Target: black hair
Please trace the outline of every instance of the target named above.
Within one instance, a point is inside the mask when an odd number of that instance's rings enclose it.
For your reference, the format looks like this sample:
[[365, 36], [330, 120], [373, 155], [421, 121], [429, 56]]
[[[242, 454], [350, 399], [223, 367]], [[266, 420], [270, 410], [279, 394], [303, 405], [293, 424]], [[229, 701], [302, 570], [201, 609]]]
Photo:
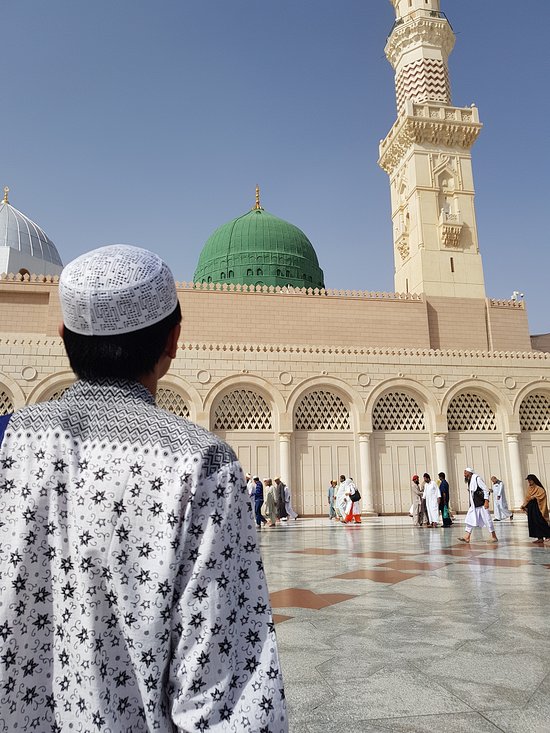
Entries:
[[446, 477], [444, 472], [440, 472], [438, 475], [439, 478], [445, 479]]
[[430, 480], [431, 480], [431, 478], [429, 474], [428, 473], [424, 473], [423, 476], [423, 478]]
[[526, 480], [530, 480], [537, 486], [544, 488], [542, 484], [538, 478], [535, 474], [528, 474], [526, 478]]
[[179, 301], [174, 311], [158, 323], [133, 332], [114, 335], [92, 336], [77, 334], [64, 326], [63, 339], [71, 367], [79, 378], [88, 380], [109, 379], [117, 378], [136, 381], [143, 376], [151, 373], [165, 350], [170, 332], [182, 319]]

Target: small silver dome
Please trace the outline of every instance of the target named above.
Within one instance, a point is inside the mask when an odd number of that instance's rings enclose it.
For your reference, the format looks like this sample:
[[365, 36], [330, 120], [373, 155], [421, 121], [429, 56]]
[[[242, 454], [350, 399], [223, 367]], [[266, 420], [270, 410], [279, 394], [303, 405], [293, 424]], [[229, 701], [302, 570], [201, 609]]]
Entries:
[[34, 260], [52, 264], [61, 268], [64, 265], [54, 244], [40, 227], [10, 204], [7, 197], [8, 189], [4, 189], [5, 193], [4, 198], [0, 205], [0, 247], [7, 247], [17, 251], [26, 258], [30, 257]]

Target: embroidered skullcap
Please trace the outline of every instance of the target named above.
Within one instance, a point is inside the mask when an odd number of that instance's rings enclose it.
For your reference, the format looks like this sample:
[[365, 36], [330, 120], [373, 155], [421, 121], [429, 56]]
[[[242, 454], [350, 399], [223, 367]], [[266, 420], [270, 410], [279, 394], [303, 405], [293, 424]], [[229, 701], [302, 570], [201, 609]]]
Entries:
[[472, 474], [474, 473], [474, 469], [470, 467], [466, 467], [464, 470], [467, 472], [468, 472]]
[[173, 312], [178, 303], [174, 279], [167, 265], [153, 252], [133, 246], [118, 244], [98, 248], [75, 259], [62, 270], [59, 283], [59, 294], [65, 327], [74, 332], [85, 336], [102, 335], [114, 335], [134, 332], [159, 322]]

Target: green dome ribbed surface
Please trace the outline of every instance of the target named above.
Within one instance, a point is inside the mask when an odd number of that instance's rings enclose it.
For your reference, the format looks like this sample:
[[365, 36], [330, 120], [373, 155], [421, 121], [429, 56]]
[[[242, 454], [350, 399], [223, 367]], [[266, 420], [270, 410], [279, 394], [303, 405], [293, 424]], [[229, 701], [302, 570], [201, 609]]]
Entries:
[[313, 288], [324, 288], [324, 277], [313, 246], [305, 234], [297, 227], [259, 208], [251, 211], [221, 226], [210, 236], [201, 253], [194, 277], [194, 282], [235, 283], [251, 285], [286, 286]]

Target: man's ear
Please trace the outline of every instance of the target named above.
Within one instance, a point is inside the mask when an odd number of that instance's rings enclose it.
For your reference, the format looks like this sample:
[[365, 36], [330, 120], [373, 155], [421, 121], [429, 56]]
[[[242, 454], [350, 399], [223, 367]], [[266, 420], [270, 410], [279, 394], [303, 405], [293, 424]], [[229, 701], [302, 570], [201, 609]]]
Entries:
[[166, 355], [173, 359], [175, 358], [177, 351], [178, 345], [178, 341], [181, 331], [181, 324], [179, 323], [173, 327], [168, 336], [165, 351]]
[[64, 330], [65, 328], [63, 322], [60, 322], [58, 325], [58, 334], [62, 339], [64, 335]]

